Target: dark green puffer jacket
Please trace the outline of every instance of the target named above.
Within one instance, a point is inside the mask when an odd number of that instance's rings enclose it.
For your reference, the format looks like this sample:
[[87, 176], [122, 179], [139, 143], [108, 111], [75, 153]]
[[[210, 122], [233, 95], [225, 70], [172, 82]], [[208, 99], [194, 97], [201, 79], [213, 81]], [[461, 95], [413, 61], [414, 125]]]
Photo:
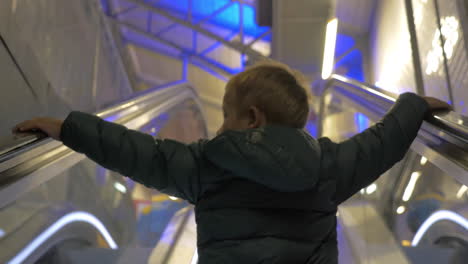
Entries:
[[314, 139], [302, 130], [273, 126], [243, 131], [228, 131], [211, 140], [187, 145], [170, 140], [160, 140], [81, 112], [72, 112], [65, 121], [61, 133], [61, 138], [64, 144], [90, 158], [105, 167], [165, 193], [185, 199], [195, 205], [198, 234], [199, 263], [337, 263], [336, 216], [337, 206], [364, 187], [370, 184], [402, 158], [416, 136], [428, 107], [427, 103], [415, 94], [402, 94], [394, 106], [380, 122], [361, 133], [339, 144], [333, 142], [326, 138]]

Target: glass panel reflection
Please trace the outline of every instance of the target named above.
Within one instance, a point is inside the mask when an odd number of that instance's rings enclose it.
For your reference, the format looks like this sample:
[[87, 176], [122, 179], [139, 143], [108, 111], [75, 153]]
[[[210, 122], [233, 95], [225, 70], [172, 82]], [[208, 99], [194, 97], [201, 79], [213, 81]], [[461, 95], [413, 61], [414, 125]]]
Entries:
[[[147, 188], [115, 173], [104, 169], [88, 159], [85, 159], [8, 205], [0, 209], [0, 247], [9, 249], [0, 251], [0, 262], [6, 262], [22, 254], [23, 259], [45, 263], [56, 261], [64, 262], [64, 256], [72, 256], [70, 252], [76, 249], [97, 248], [153, 248], [161, 241], [176, 231], [171, 221], [182, 210], [187, 211], [188, 203]], [[138, 129], [159, 138], [169, 138], [188, 143], [206, 137], [205, 123], [197, 104], [192, 100], [186, 100], [151, 120], [151, 121]], [[27, 245], [42, 233], [62, 221], [67, 220], [66, 224], [56, 228], [32, 250], [26, 252]], [[149, 256], [151, 250], [145, 251]], [[117, 259], [123, 256], [115, 255]], [[32, 255], [36, 259], [29, 259]], [[116, 245], [109, 241], [114, 240]], [[73, 221], [68, 221], [71, 216]]]
[[[366, 228], [370, 230], [375, 225], [376, 217], [370, 217], [375, 210], [379, 214], [385, 226], [394, 237], [400, 248], [405, 254], [409, 261], [417, 263], [424, 263], [436, 260], [440, 263], [464, 263], [456, 261], [467, 257], [468, 247], [468, 187], [462, 184], [433, 164], [426, 158], [410, 150], [404, 159], [383, 175], [376, 181], [363, 189], [345, 203], [356, 205], [360, 203], [365, 209], [355, 212], [364, 216]], [[323, 126], [323, 135], [329, 137], [336, 142], [340, 142], [365, 129], [377, 120], [369, 111], [350, 103], [344, 96], [328, 94], [325, 99], [326, 105]], [[382, 246], [389, 242], [381, 240]], [[371, 206], [372, 210], [367, 209], [367, 205]], [[372, 255], [370, 251], [366, 255]], [[373, 239], [364, 239], [370, 241]]]

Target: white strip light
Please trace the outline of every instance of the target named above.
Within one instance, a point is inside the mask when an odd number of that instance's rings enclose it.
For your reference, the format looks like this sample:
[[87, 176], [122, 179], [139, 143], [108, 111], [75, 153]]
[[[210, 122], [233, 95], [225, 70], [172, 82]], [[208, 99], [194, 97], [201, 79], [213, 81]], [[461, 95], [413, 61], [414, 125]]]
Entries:
[[330, 77], [333, 71], [335, 50], [337, 34], [338, 24], [338, 20], [339, 19], [335, 18], [328, 22], [326, 29], [326, 33], [325, 42], [323, 62], [322, 69], [322, 79], [326, 80]]
[[127, 190], [125, 186], [118, 182], [115, 182], [114, 185], [115, 188], [119, 191], [123, 193], [126, 193]]
[[428, 161], [426, 157], [424, 156], [422, 156], [420, 162], [420, 163], [423, 167], [427, 162]]
[[91, 225], [96, 228], [103, 237], [109, 246], [113, 249], [118, 249], [118, 246], [106, 228], [100, 220], [93, 215], [89, 213], [81, 211], [76, 211], [63, 216], [34, 239], [24, 248], [21, 250], [22, 251], [7, 263], [12, 264], [17, 264], [22, 263], [38, 248], [52, 236], [58, 231], [65, 226], [71, 223], [76, 222], [85, 222]]
[[468, 220], [462, 216], [452, 211], [445, 210], [441, 210], [432, 214], [430, 217], [425, 220], [416, 233], [411, 243], [412, 246], [417, 246], [422, 238], [423, 236], [431, 226], [437, 222], [444, 220], [451, 221], [463, 227], [468, 230]]
[[374, 183], [370, 185], [366, 188], [366, 193], [369, 195], [373, 193], [377, 190], [377, 185]]
[[399, 214], [403, 214], [404, 213], [406, 209], [405, 206], [399, 206], [396, 211], [398, 215]]
[[458, 192], [457, 191], [456, 197], [460, 199], [463, 195], [468, 189], [468, 187], [466, 185], [462, 185]]
[[192, 264], [197, 264], [198, 262], [198, 249], [195, 249], [195, 252], [192, 258], [191, 263]]
[[415, 187], [417, 181], [421, 175], [421, 172], [413, 172], [411, 175], [410, 181], [409, 182], [405, 189], [402, 199], [402, 200], [406, 202], [407, 201], [410, 199]]

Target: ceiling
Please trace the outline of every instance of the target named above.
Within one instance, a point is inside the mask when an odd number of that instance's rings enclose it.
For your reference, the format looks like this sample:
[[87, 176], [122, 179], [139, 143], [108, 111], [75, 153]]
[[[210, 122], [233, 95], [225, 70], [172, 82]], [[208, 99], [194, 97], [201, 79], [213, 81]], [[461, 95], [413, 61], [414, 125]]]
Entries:
[[361, 36], [365, 36], [369, 32], [374, 12], [377, 2], [376, 0], [337, 0], [335, 13], [340, 22], [340, 32], [346, 34], [356, 37]]

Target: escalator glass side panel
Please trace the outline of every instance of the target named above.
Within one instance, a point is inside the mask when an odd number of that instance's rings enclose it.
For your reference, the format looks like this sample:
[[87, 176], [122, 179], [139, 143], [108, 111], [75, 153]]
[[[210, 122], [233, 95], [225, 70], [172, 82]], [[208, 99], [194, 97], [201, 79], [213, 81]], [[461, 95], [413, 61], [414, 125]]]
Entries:
[[[467, 186], [430, 161], [431, 157], [424, 157], [414, 151], [410, 150], [402, 161], [385, 173], [375, 182], [364, 188], [344, 204], [361, 205], [365, 209], [357, 211], [365, 220], [363, 229], [371, 229], [377, 219], [368, 217], [376, 211], [382, 220], [387, 231], [392, 234], [402, 252], [412, 261], [416, 259], [416, 263], [427, 260], [428, 254], [421, 254], [421, 252], [436, 252], [447, 263], [452, 263], [460, 256], [460, 252], [468, 252], [468, 201]], [[379, 120], [379, 116], [338, 94], [328, 93], [325, 97], [325, 104], [323, 120], [323, 136], [329, 137], [336, 142], [340, 142], [358, 133]], [[373, 252], [366, 252], [367, 256], [372, 259]]]
[[[102, 185], [103, 170], [93, 162], [86, 159], [63, 172], [53, 177], [48, 181], [0, 209], [0, 214], [4, 216], [0, 224], [5, 230], [4, 238], [0, 240], [1, 247], [8, 250], [2, 250], [0, 254], [0, 261], [5, 262], [19, 256], [23, 256], [27, 259], [34, 256], [36, 251], [40, 251], [51, 240], [73, 239], [80, 240], [82, 234], [66, 233], [62, 234], [61, 231], [74, 223], [83, 222], [83, 212], [87, 219], [93, 218], [92, 224], [87, 225], [87, 230], [94, 233], [90, 242], [88, 237], [87, 241], [99, 246], [98, 238], [100, 234], [99, 229], [99, 221], [103, 225], [105, 232], [109, 232], [113, 240], [119, 245], [129, 243], [133, 235], [130, 226], [134, 226], [135, 216], [132, 203], [128, 195], [116, 190], [113, 185], [122, 178], [107, 174], [106, 184]], [[103, 246], [110, 247], [109, 243], [104, 243]]]
[[404, 174], [399, 183], [400, 188], [394, 194], [392, 201], [392, 207], [394, 212], [392, 215], [393, 226], [394, 232], [400, 241], [411, 241], [411, 246], [424, 245], [432, 246], [438, 244], [435, 242], [443, 236], [458, 238], [468, 242], [468, 201], [467, 186], [461, 183], [432, 164], [426, 157], [415, 154], [414, 161], [407, 166]]
[[[384, 115], [396, 100], [398, 95], [375, 86], [357, 81], [346, 77], [334, 74], [328, 81], [324, 89], [319, 93], [322, 98], [326, 97], [328, 93], [340, 94], [349, 98], [354, 106], [360, 106], [366, 108], [366, 111], [376, 114], [380, 117]], [[441, 112], [433, 113], [431, 118], [426, 119], [426, 123], [433, 125], [436, 129], [456, 138], [460, 139], [466, 143], [468, 140], [468, 117], [456, 112], [451, 111], [447, 112]]]
[[[135, 202], [137, 203], [138, 217], [138, 234], [140, 238], [139, 242], [141, 246], [148, 247], [153, 247], [164, 240], [163, 233], [169, 228], [168, 224], [178, 211], [185, 207], [189, 206], [189, 204], [174, 197], [168, 196], [156, 190], [147, 188], [142, 185], [137, 183], [134, 192]], [[160, 139], [171, 139], [186, 143], [191, 143], [202, 138], [206, 138], [206, 129], [202, 114], [197, 105], [193, 100], [188, 100], [183, 102], [176, 108], [163, 114], [143, 125], [140, 130]]]
[[[99, 220], [119, 247], [152, 249], [164, 240], [165, 234], [177, 232], [173, 227], [172, 221], [176, 214], [183, 209], [192, 210], [187, 203], [146, 187], [116, 173], [102, 168], [89, 159], [85, 159], [32, 190], [22, 195], [14, 201], [0, 208], [0, 216], [4, 219], [0, 223], [0, 247], [5, 248], [0, 253], [0, 262], [5, 262], [25, 252], [32, 241], [37, 241], [37, 237], [60, 220], [64, 216], [71, 213], [84, 212]], [[154, 117], [137, 129], [159, 138], [168, 138], [188, 143], [206, 137], [206, 128], [203, 116], [196, 102], [192, 99], [187, 99], [174, 105], [166, 111]], [[57, 250], [56, 245], [46, 244], [52, 241], [83, 241], [79, 234], [70, 233], [65, 229], [68, 224], [48, 236], [32, 253], [28, 253], [28, 260], [36, 260], [47, 261], [58, 256], [50, 250]], [[92, 235], [92, 239], [87, 238], [85, 242], [95, 247], [107, 248], [112, 247], [99, 230], [91, 225], [87, 227]], [[171, 251], [169, 247], [164, 253], [168, 255]], [[193, 240], [194, 250], [197, 242]], [[173, 234], [175, 244], [177, 236]]]

